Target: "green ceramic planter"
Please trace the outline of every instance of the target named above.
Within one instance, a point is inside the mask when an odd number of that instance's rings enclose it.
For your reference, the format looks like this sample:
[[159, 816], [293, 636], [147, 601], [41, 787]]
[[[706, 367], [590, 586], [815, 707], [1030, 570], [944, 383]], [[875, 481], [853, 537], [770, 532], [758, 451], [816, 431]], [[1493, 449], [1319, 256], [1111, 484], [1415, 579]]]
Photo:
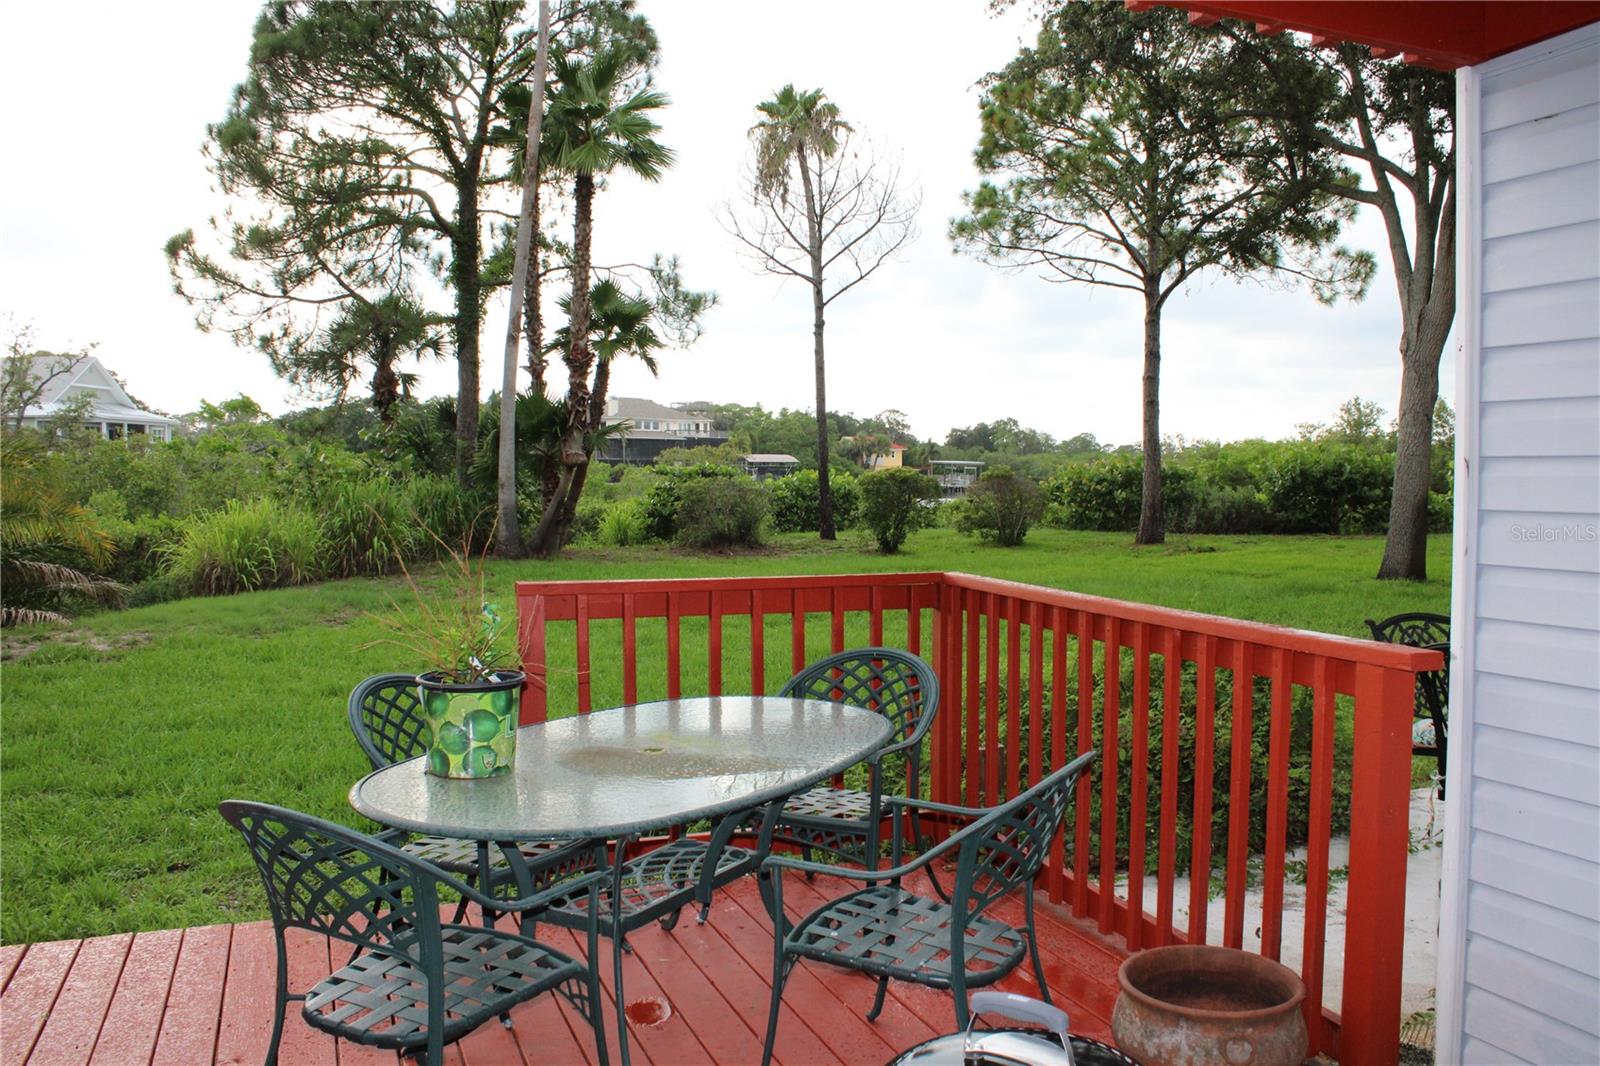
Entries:
[[514, 760], [523, 672], [507, 670], [495, 673], [495, 680], [473, 684], [446, 684], [435, 673], [418, 676], [418, 687], [427, 728], [427, 772], [442, 777], [466, 779], [490, 778], [510, 774]]

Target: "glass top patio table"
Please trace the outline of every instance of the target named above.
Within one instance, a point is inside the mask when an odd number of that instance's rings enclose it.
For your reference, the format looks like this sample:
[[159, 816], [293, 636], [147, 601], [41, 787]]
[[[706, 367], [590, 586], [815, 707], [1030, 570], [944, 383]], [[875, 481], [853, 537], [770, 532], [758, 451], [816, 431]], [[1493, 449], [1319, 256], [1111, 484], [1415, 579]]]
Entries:
[[875, 712], [838, 703], [763, 696], [720, 696], [631, 705], [522, 727], [518, 732], [515, 764], [510, 775], [477, 780], [440, 778], [425, 772], [425, 758], [416, 758], [371, 772], [352, 787], [348, 798], [355, 811], [386, 825], [419, 833], [483, 840], [557, 839], [625, 836], [756, 806], [809, 787], [867, 757], [890, 737], [891, 722]]

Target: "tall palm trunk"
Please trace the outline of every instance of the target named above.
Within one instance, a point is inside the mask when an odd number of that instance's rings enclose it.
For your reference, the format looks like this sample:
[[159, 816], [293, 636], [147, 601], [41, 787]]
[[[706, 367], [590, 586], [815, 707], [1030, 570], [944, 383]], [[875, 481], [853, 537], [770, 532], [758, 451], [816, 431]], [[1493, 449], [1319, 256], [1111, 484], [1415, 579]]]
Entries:
[[819, 503], [819, 538], [825, 540], [835, 540], [836, 536], [830, 480], [826, 395], [825, 353], [824, 349], [825, 303], [823, 291], [822, 239], [816, 193], [804, 146], [797, 148], [797, 158], [806, 200], [807, 234], [813, 306], [813, 331]]
[[537, 160], [542, 120], [545, 74], [548, 53], [549, 13], [547, 0], [540, 0], [539, 29], [524, 156], [524, 179], [515, 251], [503, 362], [497, 466], [498, 496], [497, 553], [507, 557], [521, 557], [523, 550], [517, 512], [516, 432], [517, 357], [523, 288], [526, 283], [536, 216], [538, 173]]
[[537, 159], [534, 166], [531, 223], [534, 242], [527, 267], [524, 295], [524, 328], [528, 341], [528, 368], [534, 393], [544, 394], [547, 386], [546, 375], [548, 362], [543, 347], [543, 329], [541, 295], [542, 277], [539, 260], [538, 237], [541, 221], [541, 193], [538, 182], [540, 169]]
[[584, 479], [581, 475], [588, 462], [585, 444], [591, 394], [589, 375], [594, 359], [588, 336], [592, 308], [589, 281], [591, 267], [592, 214], [594, 175], [579, 171], [574, 182], [575, 215], [571, 294], [568, 313], [569, 348], [565, 356], [568, 372], [566, 422], [560, 443], [561, 475], [532, 539], [531, 550], [543, 557], [553, 556], [563, 544]]
[[479, 335], [482, 314], [481, 285], [481, 247], [477, 186], [478, 160], [467, 161], [460, 185], [455, 233], [452, 245], [452, 275], [456, 296], [455, 321], [455, 341], [458, 376], [455, 467], [458, 484], [467, 486], [477, 441], [480, 385], [479, 372]]
[[1160, 278], [1146, 279], [1144, 330], [1144, 356], [1142, 386], [1142, 443], [1143, 457], [1140, 518], [1135, 544], [1163, 544], [1165, 534], [1162, 489], [1162, 462], [1159, 417], [1160, 344], [1161, 308], [1159, 296]]

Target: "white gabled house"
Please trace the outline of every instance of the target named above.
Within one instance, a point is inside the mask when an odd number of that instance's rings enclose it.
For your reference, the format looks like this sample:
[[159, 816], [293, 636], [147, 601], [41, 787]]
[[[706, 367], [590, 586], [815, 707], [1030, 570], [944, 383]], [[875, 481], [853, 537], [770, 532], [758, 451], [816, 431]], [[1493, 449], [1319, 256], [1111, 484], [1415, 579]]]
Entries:
[[[81, 397], [87, 397], [89, 403], [82, 422], [111, 440], [143, 435], [154, 440], [170, 440], [182, 424], [176, 419], [140, 408], [116, 379], [95, 356], [85, 356], [47, 382], [36, 401], [25, 409], [21, 420], [24, 427], [38, 428], [55, 420], [59, 413]], [[74, 359], [69, 356], [50, 355], [37, 358], [34, 369], [35, 379], [48, 375]]]

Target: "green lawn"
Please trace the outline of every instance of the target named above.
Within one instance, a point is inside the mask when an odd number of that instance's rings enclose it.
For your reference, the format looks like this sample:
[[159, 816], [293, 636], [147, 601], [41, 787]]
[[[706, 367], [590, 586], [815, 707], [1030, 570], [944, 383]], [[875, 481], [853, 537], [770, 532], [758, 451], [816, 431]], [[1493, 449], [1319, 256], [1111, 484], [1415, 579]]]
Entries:
[[[229, 796], [264, 799], [354, 824], [344, 794], [367, 767], [347, 729], [343, 708], [350, 688], [365, 675], [409, 666], [393, 647], [362, 647], [382, 634], [367, 614], [409, 594], [401, 581], [358, 579], [305, 588], [187, 601], [93, 616], [68, 632], [14, 631], [6, 634], [0, 685], [0, 827], [0, 942], [8, 943], [264, 917], [264, 903], [244, 849], [214, 811], [218, 801]], [[893, 558], [877, 555], [857, 532], [828, 547], [803, 536], [786, 537], [758, 553], [690, 556], [662, 548], [573, 550], [557, 562], [490, 563], [491, 584], [509, 610], [513, 580], [825, 573], [895, 570], [960, 570], [1090, 593], [1349, 635], [1363, 635], [1362, 619], [1409, 610], [1447, 610], [1449, 540], [1438, 536], [1430, 544], [1430, 582], [1418, 585], [1374, 581], [1382, 540], [1369, 537], [1184, 537], [1158, 549], [1132, 549], [1127, 535], [1035, 531], [1020, 550], [989, 549], [942, 529], [914, 534], [909, 551]], [[648, 661], [658, 641], [641, 632], [641, 698], [659, 693], [661, 665]], [[768, 688], [786, 676], [787, 635], [769, 639]], [[596, 701], [605, 702], [616, 682], [596, 632]], [[697, 690], [691, 650], [697, 630], [685, 624], [685, 691]], [[819, 617], [808, 648], [819, 655], [827, 646], [826, 620]], [[730, 692], [749, 674], [734, 658], [725, 677]], [[569, 679], [554, 679], [551, 711], [562, 706]], [[570, 660], [570, 650], [551, 646], [553, 666]]]

